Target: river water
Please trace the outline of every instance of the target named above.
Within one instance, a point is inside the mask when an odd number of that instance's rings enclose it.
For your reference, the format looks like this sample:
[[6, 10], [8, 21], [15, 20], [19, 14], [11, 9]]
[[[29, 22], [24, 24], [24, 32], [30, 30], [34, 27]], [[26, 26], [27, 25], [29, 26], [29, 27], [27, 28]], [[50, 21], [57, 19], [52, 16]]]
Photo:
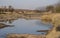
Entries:
[[[37, 32], [37, 30], [46, 30], [51, 28], [51, 25], [50, 27], [51, 24], [44, 24], [39, 20], [27, 20], [23, 19], [19, 19], [17, 20], [16, 20], [13, 22], [11, 24], [15, 26], [13, 27], [8, 27], [1, 29], [0, 30], [0, 38], [5, 38], [7, 34], [11, 33], [24, 34], [40, 34], [44, 33], [45, 35], [45, 32]], [[6, 22], [8, 23], [5, 24], [9, 24], [11, 23]]]

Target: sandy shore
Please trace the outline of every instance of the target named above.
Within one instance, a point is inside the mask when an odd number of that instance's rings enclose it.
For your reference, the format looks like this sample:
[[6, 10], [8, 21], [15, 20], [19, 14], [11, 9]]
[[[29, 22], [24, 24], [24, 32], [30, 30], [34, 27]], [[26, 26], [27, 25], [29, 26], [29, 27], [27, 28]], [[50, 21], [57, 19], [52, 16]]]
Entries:
[[28, 34], [9, 34], [8, 33], [7, 38], [45, 38], [45, 35], [40, 35]]

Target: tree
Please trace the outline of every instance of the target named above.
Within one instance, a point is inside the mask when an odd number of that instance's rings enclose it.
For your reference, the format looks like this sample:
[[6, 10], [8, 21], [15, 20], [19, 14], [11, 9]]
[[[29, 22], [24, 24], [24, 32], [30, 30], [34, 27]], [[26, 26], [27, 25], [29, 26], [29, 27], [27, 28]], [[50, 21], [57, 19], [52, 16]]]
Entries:
[[54, 12], [54, 6], [50, 5], [46, 7], [47, 12], [48, 11], [50, 11]]
[[60, 6], [57, 6], [56, 8], [56, 12], [60, 13]]
[[56, 6], [56, 12], [59, 12], [60, 14], [60, 2], [58, 2]]
[[9, 8], [9, 12], [13, 12], [14, 10], [15, 9], [11, 6], [9, 6], [8, 10]]

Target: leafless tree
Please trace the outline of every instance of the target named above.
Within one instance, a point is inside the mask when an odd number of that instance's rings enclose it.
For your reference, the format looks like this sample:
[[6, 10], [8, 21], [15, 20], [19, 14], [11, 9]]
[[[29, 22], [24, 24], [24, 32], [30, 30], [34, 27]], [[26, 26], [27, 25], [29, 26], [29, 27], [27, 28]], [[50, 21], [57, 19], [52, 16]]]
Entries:
[[9, 6], [8, 10], [9, 8], [9, 12], [13, 12], [14, 10], [15, 9], [11, 6]]

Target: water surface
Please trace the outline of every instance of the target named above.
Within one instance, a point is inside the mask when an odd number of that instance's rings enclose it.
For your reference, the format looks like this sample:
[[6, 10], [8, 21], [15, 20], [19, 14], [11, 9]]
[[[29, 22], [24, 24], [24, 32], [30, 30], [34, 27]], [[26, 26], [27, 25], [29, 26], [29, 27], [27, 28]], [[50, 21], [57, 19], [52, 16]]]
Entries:
[[[0, 30], [0, 38], [5, 38], [6, 34], [13, 33], [26, 34], [41, 34], [45, 32], [35, 32], [38, 30], [45, 30], [50, 29], [51, 25], [50, 27], [51, 24], [44, 24], [39, 20], [29, 20], [21, 19], [17, 19], [19, 20], [15, 20], [13, 23], [12, 21], [12, 25], [16, 25], [13, 27], [8, 27], [1, 29]], [[8, 24], [10, 23], [5, 23]]]

